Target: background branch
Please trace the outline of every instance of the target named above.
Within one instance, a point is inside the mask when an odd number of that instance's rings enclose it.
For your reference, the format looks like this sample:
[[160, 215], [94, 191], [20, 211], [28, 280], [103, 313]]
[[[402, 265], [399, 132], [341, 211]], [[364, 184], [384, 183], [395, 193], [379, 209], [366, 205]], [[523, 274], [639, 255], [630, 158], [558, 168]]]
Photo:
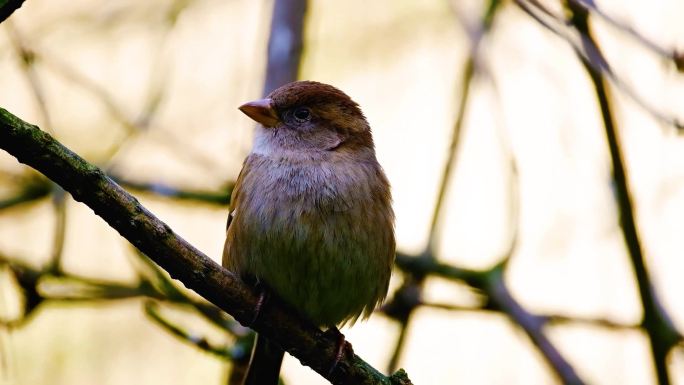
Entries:
[[[593, 85], [600, 108], [602, 121], [608, 144], [613, 173], [620, 224], [631, 264], [633, 268], [643, 308], [643, 324], [648, 335], [659, 384], [666, 385], [672, 383], [667, 368], [667, 354], [682, 338], [674, 326], [669, 316], [661, 304], [651, 280], [647, 269], [643, 251], [634, 213], [634, 205], [629, 184], [628, 174], [624, 162], [617, 128], [602, 71], [596, 71], [596, 64], [589, 62], [590, 58], [580, 57], [584, 68], [587, 72]], [[580, 7], [573, 3], [568, 3], [568, 9], [572, 12], [570, 22], [596, 47], [598, 56], [602, 56], [598, 46], [594, 41], [588, 21], [588, 11], [584, 8]]]
[[275, 0], [268, 43], [266, 77], [263, 92], [264, 97], [275, 89], [298, 78], [303, 47], [304, 21], [308, 4], [308, 0]]
[[0, 22], [2, 22], [14, 13], [18, 9], [22, 6], [25, 0], [0, 0]]

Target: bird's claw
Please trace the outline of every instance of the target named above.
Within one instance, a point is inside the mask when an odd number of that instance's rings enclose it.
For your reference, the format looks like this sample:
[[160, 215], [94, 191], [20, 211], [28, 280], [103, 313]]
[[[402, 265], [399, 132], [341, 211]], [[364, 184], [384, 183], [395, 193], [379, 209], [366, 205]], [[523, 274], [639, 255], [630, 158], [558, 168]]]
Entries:
[[257, 288], [259, 291], [257, 302], [254, 308], [253, 317], [246, 326], [249, 327], [255, 323], [259, 316], [262, 308], [266, 301], [268, 296], [268, 292], [264, 288], [257, 284]]
[[353, 349], [351, 344], [345, 340], [345, 336], [341, 333], [337, 327], [331, 327], [323, 333], [336, 339], [335, 357], [333, 362], [328, 372], [329, 377], [336, 368], [341, 359], [345, 354], [345, 350], [349, 354], [353, 354]]

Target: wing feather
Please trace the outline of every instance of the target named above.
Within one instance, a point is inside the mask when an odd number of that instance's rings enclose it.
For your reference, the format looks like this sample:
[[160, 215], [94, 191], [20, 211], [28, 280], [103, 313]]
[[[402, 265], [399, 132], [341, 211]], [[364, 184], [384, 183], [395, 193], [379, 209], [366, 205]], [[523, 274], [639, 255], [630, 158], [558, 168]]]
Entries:
[[230, 228], [233, 218], [236, 214], [237, 207], [239, 202], [243, 184], [243, 180], [248, 173], [249, 167], [246, 167], [248, 159], [244, 159], [243, 166], [239, 174], [231, 195], [229, 207], [229, 212], [226, 225], [226, 240], [225, 240], [222, 258], [222, 265], [227, 268], [229, 265], [230, 256], [228, 251], [230, 239], [228, 236], [228, 232]]

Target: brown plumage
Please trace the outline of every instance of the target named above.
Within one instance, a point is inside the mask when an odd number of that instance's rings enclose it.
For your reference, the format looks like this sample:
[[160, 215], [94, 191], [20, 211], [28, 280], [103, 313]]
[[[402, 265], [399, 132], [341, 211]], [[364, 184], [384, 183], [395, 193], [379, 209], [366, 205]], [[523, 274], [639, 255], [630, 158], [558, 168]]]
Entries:
[[265, 99], [245, 104], [240, 109], [261, 124], [257, 128], [253, 149], [244, 164], [234, 189], [223, 259], [224, 266], [244, 277], [258, 280], [304, 316], [319, 325], [331, 327], [346, 322], [353, 322], [362, 315], [367, 317], [386, 295], [395, 251], [393, 224], [394, 218], [388, 181], [376, 159], [370, 128], [358, 105], [340, 90], [322, 83], [304, 81], [291, 83], [274, 91]]

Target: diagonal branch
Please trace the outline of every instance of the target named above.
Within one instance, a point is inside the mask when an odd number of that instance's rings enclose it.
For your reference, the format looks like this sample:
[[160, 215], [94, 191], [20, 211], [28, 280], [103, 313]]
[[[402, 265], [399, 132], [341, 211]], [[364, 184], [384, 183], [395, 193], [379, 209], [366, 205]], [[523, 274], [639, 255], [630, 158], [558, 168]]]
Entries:
[[[0, 147], [24, 163], [36, 169], [71, 193], [74, 199], [84, 203], [129, 241], [182, 283], [233, 316], [239, 322], [246, 324], [251, 321], [257, 302], [255, 291], [176, 234], [98, 168], [82, 159], [39, 128], [23, 121], [0, 107]], [[411, 384], [403, 369], [389, 377], [384, 376], [352, 352], [345, 353], [333, 372], [329, 373], [329, 367], [335, 359], [337, 339], [296, 316], [283, 305], [273, 301], [261, 310], [260, 316], [250, 327], [281, 344], [285, 350], [335, 384]]]
[[173, 335], [184, 341], [188, 342], [200, 349], [224, 359], [232, 360], [237, 355], [242, 354], [241, 349], [235, 350], [231, 347], [226, 345], [217, 345], [213, 344], [205, 337], [199, 334], [186, 330], [180, 326], [175, 324], [162, 314], [157, 303], [153, 301], [146, 301], [144, 305], [145, 312], [149, 317], [163, 328], [168, 331]]
[[545, 319], [528, 311], [513, 297], [504, 280], [502, 270], [498, 265], [487, 274], [487, 291], [494, 307], [499, 308], [521, 327], [533, 343], [542, 354], [543, 357], [563, 382], [564, 384], [573, 385], [581, 385], [585, 383], [572, 366], [565, 358], [544, 332]]
[[[618, 75], [609, 64], [595, 40], [586, 32], [567, 22], [564, 17], [555, 14], [549, 10], [538, 0], [513, 0], [520, 9], [531, 17], [542, 26], [567, 42], [584, 63], [590, 66], [592, 71], [600, 72], [602, 76], [609, 80], [630, 99], [646, 112], [659, 121], [682, 132], [684, 128], [684, 123], [679, 118], [659, 110]], [[681, 67], [683, 59], [681, 54], [675, 52], [673, 56], [676, 66]], [[587, 10], [579, 5], [571, 2], [571, 4], [588, 15]]]
[[651, 40], [636, 30], [631, 26], [615, 18], [598, 7], [593, 0], [568, 0], [568, 4], [572, 4], [577, 9], [585, 9], [593, 14], [598, 16], [616, 29], [632, 39], [647, 49], [665, 59], [674, 63], [679, 71], [684, 71], [684, 56], [676, 50], [666, 48]]
[[548, 337], [545, 332], [544, 327], [556, 316], [547, 316], [535, 314], [529, 311], [514, 298], [504, 280], [503, 272], [507, 259], [493, 267], [486, 270], [474, 270], [466, 269], [439, 262], [434, 259], [418, 258], [399, 254], [396, 261], [398, 267], [403, 270], [417, 271], [455, 281], [462, 281], [479, 290], [486, 296], [479, 309], [499, 311], [507, 316], [524, 331], [549, 365], [554, 371], [564, 384], [580, 385], [585, 383], [572, 366]]

